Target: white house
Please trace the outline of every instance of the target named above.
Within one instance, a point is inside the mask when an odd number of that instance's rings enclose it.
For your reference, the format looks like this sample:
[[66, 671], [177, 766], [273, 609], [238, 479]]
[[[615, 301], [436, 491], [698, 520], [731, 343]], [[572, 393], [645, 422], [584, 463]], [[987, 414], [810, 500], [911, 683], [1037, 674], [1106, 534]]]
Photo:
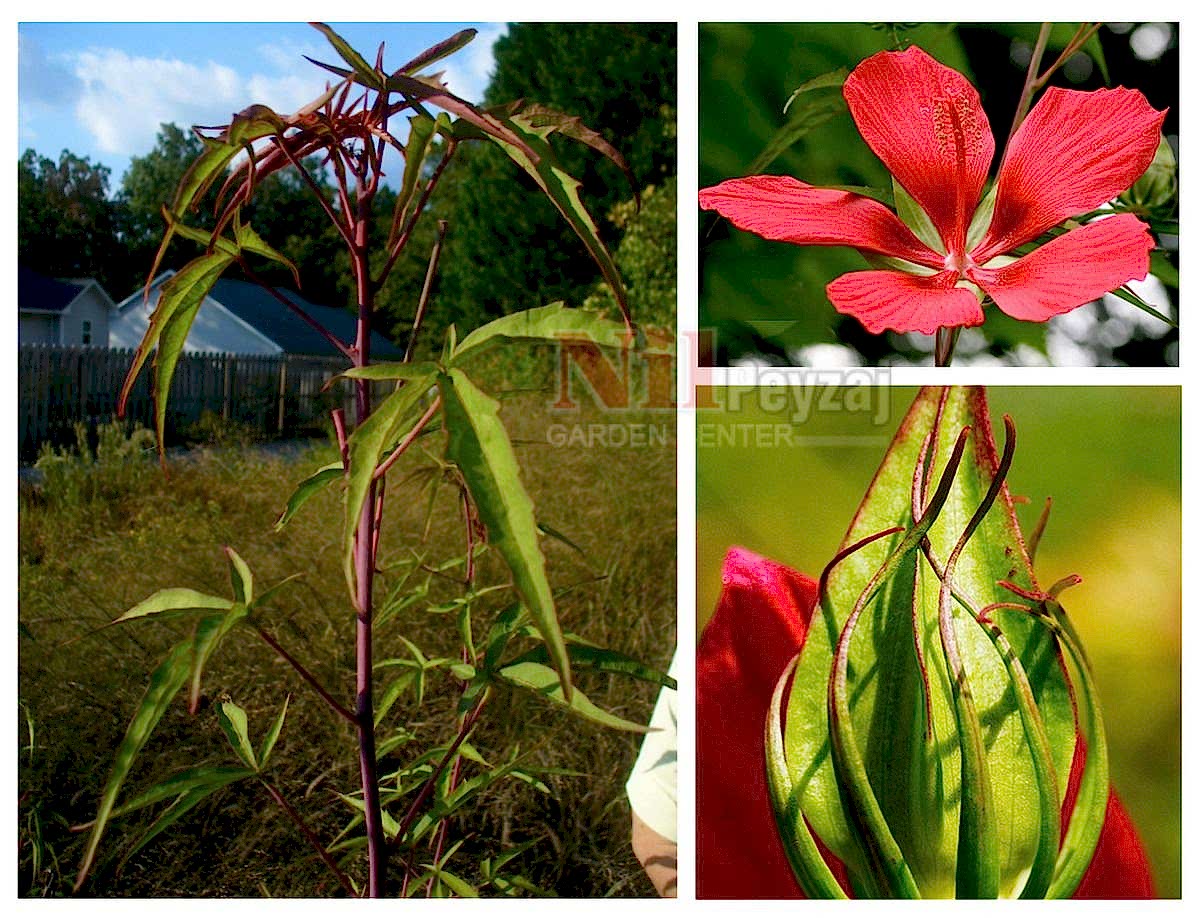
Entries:
[[[275, 355], [282, 354], [335, 356], [338, 352], [328, 341], [268, 290], [249, 282], [223, 278], [216, 282], [199, 309], [184, 346], [185, 352]], [[110, 324], [109, 345], [115, 348], [135, 348], [143, 338], [162, 286], [175, 272], [169, 270], [157, 277], [150, 286], [149, 297], [140, 289], [116, 306]], [[312, 303], [293, 291], [277, 288], [278, 292], [346, 343], [354, 343], [356, 317], [347, 311]], [[377, 334], [372, 334], [372, 354], [378, 357], [398, 357], [402, 354], [391, 342]]]
[[93, 279], [55, 280], [26, 268], [18, 267], [18, 343], [63, 346], [109, 347], [110, 317], [115, 309], [113, 301], [98, 282]]

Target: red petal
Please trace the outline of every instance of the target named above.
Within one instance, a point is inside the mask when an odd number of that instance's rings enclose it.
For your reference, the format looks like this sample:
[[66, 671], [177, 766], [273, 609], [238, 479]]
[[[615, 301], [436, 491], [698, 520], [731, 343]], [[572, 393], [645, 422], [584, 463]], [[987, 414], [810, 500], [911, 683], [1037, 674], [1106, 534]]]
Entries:
[[723, 181], [720, 185], [700, 190], [700, 204], [703, 209], [717, 211], [740, 229], [752, 232], [766, 239], [804, 245], [845, 245], [861, 250], [890, 255], [932, 267], [942, 267], [944, 259], [925, 246], [888, 208], [875, 200], [844, 191], [817, 188], [790, 177], [761, 175]]
[[917, 276], [889, 270], [874, 270], [850, 273], [837, 278], [826, 287], [827, 294], [838, 312], [856, 317], [870, 333], [879, 334], [885, 331], [934, 333], [942, 326], [972, 326], [982, 324], [984, 317], [978, 299], [971, 291], [953, 286], [958, 278], [956, 273], [947, 271], [927, 276]]
[[943, 65], [915, 45], [904, 52], [880, 52], [860, 63], [846, 80], [843, 91], [861, 135], [883, 163], [926, 212], [951, 252], [963, 253], [966, 231], [978, 203], [994, 152], [994, 140], [977, 91], [963, 75]]
[[702, 633], [697, 652], [696, 684], [697, 812], [697, 896], [703, 898], [793, 898], [801, 895], [777, 832], [767, 792], [764, 757], [764, 727], [773, 689], [783, 670], [802, 645], [816, 600], [817, 584], [800, 573], [736, 547], [728, 553], [722, 570], [723, 590], [716, 612]]
[[974, 268], [967, 271], [968, 277], [980, 285], [1005, 313], [1015, 318], [1030, 321], [1042, 321], [1092, 301], [1134, 279], [1143, 279], [1149, 271], [1149, 253], [1154, 244], [1146, 225], [1134, 215], [1124, 214], [1102, 219], [1078, 228], [1056, 238], [1007, 266], [999, 269]]
[[1148, 169], [1157, 149], [1165, 113], [1154, 110], [1140, 91], [1121, 88], [1088, 92], [1051, 87], [1031, 111], [1012, 140], [999, 173], [995, 212], [987, 234], [976, 250], [975, 260], [980, 263], [1033, 239], [1064, 220], [1094, 209], [1130, 187]]
[[[1156, 898], [1149, 863], [1132, 822], [1114, 791], [1110, 790], [1104, 826], [1094, 855], [1072, 899], [1145, 899]], [[1084, 758], [1084, 746], [1080, 741], [1074, 755], [1063, 807], [1063, 831], [1076, 801]]]

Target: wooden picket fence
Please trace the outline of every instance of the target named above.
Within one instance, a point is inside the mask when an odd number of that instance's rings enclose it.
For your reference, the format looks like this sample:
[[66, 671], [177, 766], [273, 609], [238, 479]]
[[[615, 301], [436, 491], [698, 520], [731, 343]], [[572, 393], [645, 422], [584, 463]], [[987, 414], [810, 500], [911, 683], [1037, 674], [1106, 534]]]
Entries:
[[[347, 367], [344, 361], [334, 358], [206, 353], [181, 355], [176, 369], [167, 406], [166, 440], [178, 440], [180, 432], [210, 411], [213, 416], [253, 427], [265, 438], [312, 430], [336, 406], [351, 412], [352, 390], [344, 380], [325, 390], [327, 382]], [[133, 357], [133, 350], [84, 347], [23, 346], [19, 347], [19, 444], [21, 459], [31, 460], [45, 441], [57, 445], [75, 442], [74, 428], [79, 421], [89, 425], [105, 423], [115, 415], [118, 395]], [[126, 417], [153, 430], [153, 400], [150, 387], [151, 372], [148, 364], [137, 380], [127, 406]]]

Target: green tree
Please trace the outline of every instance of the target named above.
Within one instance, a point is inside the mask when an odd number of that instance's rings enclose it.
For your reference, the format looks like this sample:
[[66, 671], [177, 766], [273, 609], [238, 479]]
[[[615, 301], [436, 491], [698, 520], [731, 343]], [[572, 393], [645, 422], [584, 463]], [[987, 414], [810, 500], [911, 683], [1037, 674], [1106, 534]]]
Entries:
[[[495, 46], [495, 72], [484, 99], [487, 104], [520, 97], [581, 116], [582, 122], [609, 140], [627, 159], [639, 189], [675, 174], [675, 25], [647, 24], [514, 24]], [[578, 305], [585, 298], [598, 272], [583, 247], [543, 196], [527, 194], [532, 185], [524, 176], [513, 183], [514, 166], [491, 144], [472, 144], [461, 150], [448, 173], [456, 198], [450, 219], [447, 265], [430, 323], [443, 327], [450, 322], [501, 314], [559, 299]], [[552, 140], [566, 170], [583, 182], [582, 197], [611, 245], [619, 234], [602, 217], [631, 194], [627, 181], [613, 164], [570, 140], [555, 136]]]
[[122, 289], [114, 284], [120, 277], [120, 247], [115, 234], [115, 209], [108, 197], [109, 169], [63, 150], [57, 162], [28, 148], [18, 161], [18, 260], [21, 265], [52, 277], [95, 277], [109, 291]]

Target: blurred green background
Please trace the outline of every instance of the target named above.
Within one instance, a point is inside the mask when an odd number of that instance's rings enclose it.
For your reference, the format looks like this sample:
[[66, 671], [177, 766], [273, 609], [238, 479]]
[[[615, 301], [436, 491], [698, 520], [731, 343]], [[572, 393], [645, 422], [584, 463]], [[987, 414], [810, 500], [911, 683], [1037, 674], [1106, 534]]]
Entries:
[[[1018, 439], [1009, 485], [1012, 493], [1030, 498], [1017, 512], [1026, 533], [1033, 527], [1045, 496], [1055, 503], [1037, 558], [1038, 579], [1047, 584], [1073, 572], [1084, 580], [1063, 597], [1093, 662], [1109, 737], [1112, 779], [1134, 819], [1149, 852], [1159, 896], [1180, 896], [1180, 692], [1181, 476], [1179, 387], [991, 387], [989, 394], [994, 428], [1008, 412], [1016, 423]], [[721, 407], [697, 413], [698, 626], [703, 627], [718, 602], [722, 557], [730, 546], [741, 545], [816, 577], [834, 553], [916, 389], [883, 387], [837, 390], [772, 388], [711, 390]], [[775, 426], [791, 427], [791, 445]]]
[[[1039, 23], [985, 24], [701, 24], [699, 38], [700, 188], [744, 175], [778, 129], [790, 119], [809, 118], [809, 132], [761, 172], [795, 177], [813, 184], [890, 187], [890, 176], [859, 135], [837, 88], [807, 93], [784, 114], [783, 109], [793, 91], [809, 80], [842, 68], [851, 69], [874, 52], [917, 45], [976, 84], [1000, 151], [1017, 105]], [[734, 228], [710, 212], [700, 217], [700, 325], [716, 331], [715, 366], [751, 360], [806, 366], [931, 363], [929, 335], [869, 335], [855, 319], [838, 315], [826, 297], [825, 284], [844, 273], [869, 267], [860, 254], [847, 248], [799, 247], [765, 240]], [[955, 355], [956, 364], [1176, 365], [1178, 333], [1162, 322], [1111, 296], [1045, 323], [1018, 322], [989, 307], [983, 328], [964, 332]], [[1051, 79], [1051, 85], [1086, 90], [1122, 85], [1141, 90], [1156, 108], [1170, 110], [1163, 130], [1177, 145], [1179, 86], [1178, 28], [1170, 23], [1109, 23]], [[1153, 269], [1160, 277], [1135, 286], [1142, 297], [1177, 316], [1177, 238], [1159, 237], [1167, 252]], [[1055, 26], [1042, 65], [1049, 66], [1077, 30], [1074, 23]]]

